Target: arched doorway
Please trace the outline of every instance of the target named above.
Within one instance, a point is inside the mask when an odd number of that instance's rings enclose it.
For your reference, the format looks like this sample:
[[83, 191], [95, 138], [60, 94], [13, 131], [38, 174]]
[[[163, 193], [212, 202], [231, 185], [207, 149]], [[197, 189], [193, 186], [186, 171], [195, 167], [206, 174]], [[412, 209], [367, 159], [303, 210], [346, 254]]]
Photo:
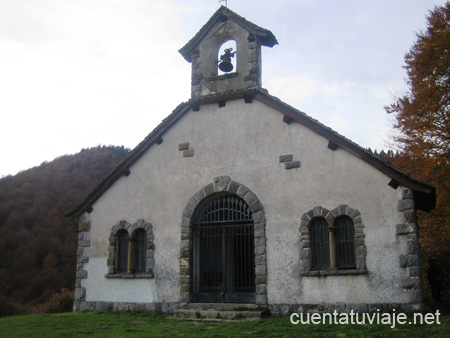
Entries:
[[255, 263], [254, 222], [250, 207], [243, 199], [233, 194], [223, 192], [214, 194], [200, 203], [193, 216], [192, 231], [192, 302], [255, 302]]
[[[249, 292], [244, 294], [242, 298], [242, 302], [251, 302], [262, 306], [267, 305], [267, 265], [266, 242], [265, 234], [266, 222], [263, 206], [258, 197], [248, 188], [244, 185], [231, 179], [229, 176], [219, 176], [214, 178], [212, 182], [208, 184], [194, 194], [189, 200], [183, 211], [181, 221], [180, 264], [180, 299], [181, 303], [200, 302], [199, 289], [194, 288], [194, 275], [197, 280], [199, 275], [195, 275], [194, 270], [199, 269], [199, 265], [194, 264], [193, 253], [193, 228], [197, 219], [207, 205], [218, 198], [225, 196], [236, 197], [243, 201], [249, 208], [251, 217], [253, 221], [254, 273], [254, 293]], [[212, 297], [210, 292], [203, 302], [226, 301], [234, 297], [228, 288], [227, 291], [230, 295], [219, 299], [216, 295]], [[235, 297], [234, 301], [238, 301], [239, 297]]]

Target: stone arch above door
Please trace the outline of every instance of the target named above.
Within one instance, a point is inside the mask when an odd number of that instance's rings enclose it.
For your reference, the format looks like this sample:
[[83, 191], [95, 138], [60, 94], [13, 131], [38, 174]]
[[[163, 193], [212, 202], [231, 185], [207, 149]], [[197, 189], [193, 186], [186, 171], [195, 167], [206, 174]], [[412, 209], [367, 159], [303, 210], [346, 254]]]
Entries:
[[180, 294], [182, 303], [190, 303], [190, 293], [192, 289], [192, 245], [193, 241], [192, 234], [192, 227], [194, 211], [204, 199], [214, 194], [221, 193], [225, 193], [234, 194], [242, 199], [247, 203], [251, 210], [254, 223], [254, 239], [255, 261], [255, 280], [256, 304], [263, 305], [267, 305], [267, 264], [265, 228], [266, 222], [263, 208], [261, 203], [257, 196], [248, 188], [242, 184], [232, 180], [229, 176], [220, 176], [213, 179], [213, 182], [205, 186], [194, 194], [187, 204], [183, 212], [181, 226], [180, 265]]

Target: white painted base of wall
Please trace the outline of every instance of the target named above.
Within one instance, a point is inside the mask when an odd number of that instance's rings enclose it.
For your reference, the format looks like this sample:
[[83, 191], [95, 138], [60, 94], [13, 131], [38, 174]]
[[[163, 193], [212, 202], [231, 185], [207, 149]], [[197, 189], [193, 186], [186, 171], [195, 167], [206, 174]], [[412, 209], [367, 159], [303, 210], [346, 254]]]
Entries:
[[151, 303], [156, 302], [156, 288], [154, 279], [108, 279], [103, 276], [108, 272], [106, 258], [105, 256], [100, 258], [90, 258], [89, 263], [85, 265], [85, 270], [87, 270], [88, 278], [82, 281], [82, 286], [86, 288], [86, 301], [120, 302], [139, 303]]

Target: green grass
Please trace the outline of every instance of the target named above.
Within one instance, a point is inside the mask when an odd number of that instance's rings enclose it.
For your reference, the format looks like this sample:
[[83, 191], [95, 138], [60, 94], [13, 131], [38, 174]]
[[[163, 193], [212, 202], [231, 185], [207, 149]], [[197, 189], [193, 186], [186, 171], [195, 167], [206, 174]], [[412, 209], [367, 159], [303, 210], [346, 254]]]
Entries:
[[214, 322], [181, 320], [159, 314], [121, 313], [103, 312], [105, 313], [86, 312], [84, 313], [64, 313], [60, 314], [17, 316], [0, 318], [0, 337], [115, 337], [408, 337], [450, 337], [450, 315], [440, 317], [441, 324], [425, 325], [401, 325], [393, 329], [386, 325], [301, 325], [292, 325], [288, 317], [269, 318], [259, 321]]

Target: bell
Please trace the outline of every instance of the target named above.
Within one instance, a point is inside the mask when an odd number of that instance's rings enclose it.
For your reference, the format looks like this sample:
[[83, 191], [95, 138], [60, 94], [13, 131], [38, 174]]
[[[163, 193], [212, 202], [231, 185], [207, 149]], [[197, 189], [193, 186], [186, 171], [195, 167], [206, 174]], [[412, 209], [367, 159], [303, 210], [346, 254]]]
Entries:
[[224, 72], [231, 72], [233, 69], [233, 64], [229, 61], [227, 61], [223, 60], [219, 65], [219, 69]]
[[234, 57], [235, 52], [232, 52], [232, 48], [228, 48], [230, 49], [225, 49], [225, 54], [222, 55], [220, 59], [221, 61], [219, 65], [219, 69], [224, 72], [231, 72], [233, 69], [234, 68], [232, 63], [231, 62], [231, 58]]

